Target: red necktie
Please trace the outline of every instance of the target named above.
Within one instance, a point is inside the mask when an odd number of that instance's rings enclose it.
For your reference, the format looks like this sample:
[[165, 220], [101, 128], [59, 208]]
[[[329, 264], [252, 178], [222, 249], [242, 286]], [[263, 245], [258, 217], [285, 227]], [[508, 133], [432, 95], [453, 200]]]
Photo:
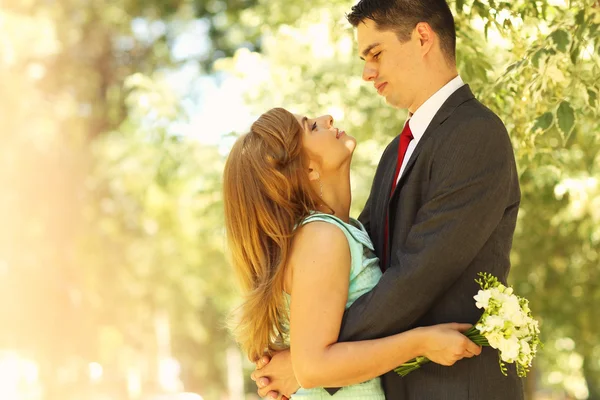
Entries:
[[[390, 194], [390, 198], [395, 190], [397, 184], [400, 171], [408, 146], [413, 137], [411, 130], [410, 131], [409, 121], [407, 121], [400, 136], [397, 159], [397, 164], [392, 184], [392, 188]], [[386, 213], [384, 244], [383, 262], [381, 267], [384, 271], [386, 267], [385, 268], [387, 257], [387, 250], [389, 233], [388, 222], [389, 217]]]

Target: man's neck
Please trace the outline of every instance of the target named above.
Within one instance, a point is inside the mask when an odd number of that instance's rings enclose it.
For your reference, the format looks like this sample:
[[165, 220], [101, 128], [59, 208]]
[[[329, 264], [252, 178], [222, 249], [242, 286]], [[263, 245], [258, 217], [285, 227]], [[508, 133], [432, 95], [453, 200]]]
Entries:
[[408, 107], [408, 111], [413, 115], [419, 107], [438, 91], [452, 80], [458, 76], [458, 73], [456, 69], [445, 71], [445, 72], [441, 74], [437, 74], [428, 81], [423, 87], [419, 94], [415, 98], [412, 104]]

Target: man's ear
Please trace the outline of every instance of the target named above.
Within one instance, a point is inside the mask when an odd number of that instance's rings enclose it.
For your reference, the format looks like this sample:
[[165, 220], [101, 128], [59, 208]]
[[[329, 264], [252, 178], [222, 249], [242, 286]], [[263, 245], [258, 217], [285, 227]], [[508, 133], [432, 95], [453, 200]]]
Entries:
[[432, 47], [436, 37], [435, 33], [429, 24], [425, 22], [419, 22], [415, 28], [414, 33], [419, 40], [421, 45], [421, 52], [423, 56], [428, 53]]

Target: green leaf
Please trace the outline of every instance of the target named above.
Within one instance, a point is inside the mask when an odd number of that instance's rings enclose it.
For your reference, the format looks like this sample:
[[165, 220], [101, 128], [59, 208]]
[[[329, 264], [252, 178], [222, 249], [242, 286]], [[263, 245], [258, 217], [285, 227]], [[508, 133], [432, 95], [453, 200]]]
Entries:
[[[513, 70], [520, 67], [523, 64], [524, 60], [520, 60], [508, 66], [505, 71], [505, 75], [509, 73]], [[491, 69], [491, 66], [488, 68]]]
[[550, 112], [546, 112], [536, 119], [536, 122], [534, 126], [534, 130], [538, 129], [547, 130], [551, 125], [553, 121], [553, 114]]
[[588, 96], [588, 102], [591, 107], [594, 108], [596, 107], [597, 95], [597, 93], [590, 89], [587, 90]]
[[579, 47], [574, 45], [573, 45], [571, 50], [570, 53], [570, 57], [573, 64], [576, 64], [579, 57], [580, 51]]
[[562, 134], [564, 139], [568, 138], [573, 128], [575, 121], [575, 115], [574, 111], [569, 102], [563, 101], [559, 106], [557, 110], [557, 118], [558, 126]]
[[539, 62], [543, 55], [547, 54], [549, 52], [547, 49], [543, 48], [541, 48], [534, 53], [531, 59], [531, 62], [534, 67], [539, 68]]
[[457, 0], [456, 3], [456, 10], [458, 14], [462, 14], [464, 5], [465, 4], [465, 0]]
[[585, 12], [584, 10], [580, 10], [576, 16], [575, 19], [577, 25], [580, 26], [584, 24], [585, 18]]
[[550, 35], [550, 38], [556, 43], [558, 50], [562, 52], [566, 52], [569, 44], [570, 43], [569, 34], [565, 31], [561, 29], [554, 32]]

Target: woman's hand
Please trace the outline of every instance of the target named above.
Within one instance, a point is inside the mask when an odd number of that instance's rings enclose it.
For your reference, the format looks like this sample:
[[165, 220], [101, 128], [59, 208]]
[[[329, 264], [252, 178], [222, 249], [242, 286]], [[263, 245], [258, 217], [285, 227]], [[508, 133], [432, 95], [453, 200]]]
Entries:
[[259, 396], [263, 398], [286, 400], [300, 388], [295, 377], [291, 361], [290, 350], [285, 350], [280, 352], [275, 353], [272, 358], [265, 356], [261, 357], [256, 363], [256, 369], [251, 375], [251, 379], [256, 382]]
[[470, 358], [481, 353], [482, 348], [474, 343], [461, 333], [471, 328], [471, 324], [448, 323], [419, 328], [424, 335], [422, 354], [430, 360], [440, 365], [451, 366], [457, 361], [463, 358]]

